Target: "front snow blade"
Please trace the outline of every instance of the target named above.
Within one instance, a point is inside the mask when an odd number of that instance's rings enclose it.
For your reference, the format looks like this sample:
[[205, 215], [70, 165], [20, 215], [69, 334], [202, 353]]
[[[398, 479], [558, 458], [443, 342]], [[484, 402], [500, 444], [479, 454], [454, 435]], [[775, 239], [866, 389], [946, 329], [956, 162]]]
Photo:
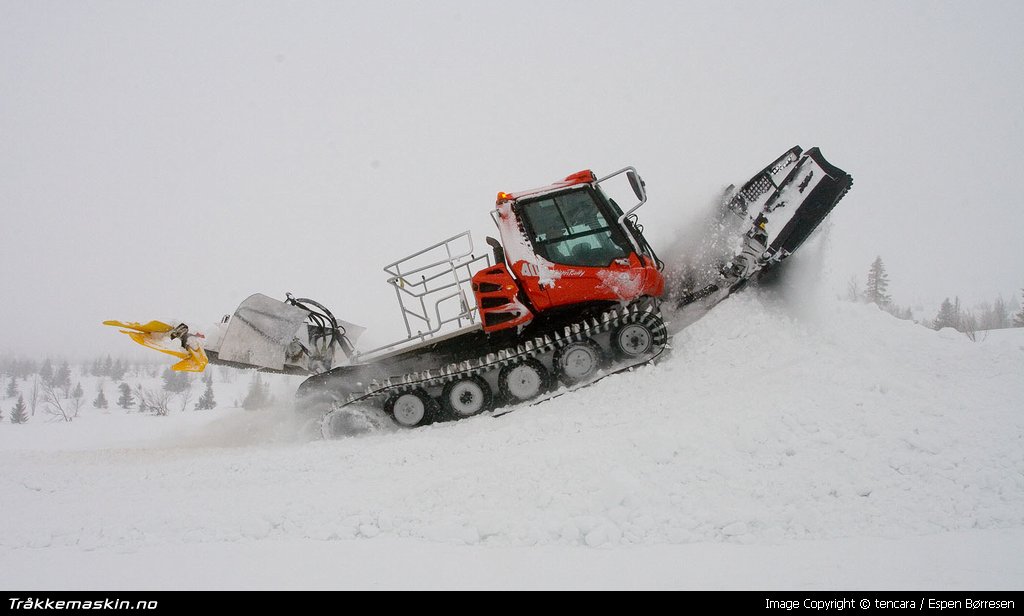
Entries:
[[227, 328], [216, 352], [219, 361], [280, 371], [284, 368], [287, 350], [299, 332], [308, 315], [308, 311], [274, 299], [262, 294], [254, 294], [241, 303], [230, 319]]

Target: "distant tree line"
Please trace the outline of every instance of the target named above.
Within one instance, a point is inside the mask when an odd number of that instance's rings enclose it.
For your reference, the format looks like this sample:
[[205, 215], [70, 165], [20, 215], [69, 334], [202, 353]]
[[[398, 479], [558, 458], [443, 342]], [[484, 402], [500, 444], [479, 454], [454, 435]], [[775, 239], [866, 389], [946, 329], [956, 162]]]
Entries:
[[1024, 327], [1024, 308], [1015, 314], [1011, 314], [1012, 309], [1000, 295], [992, 302], [981, 302], [972, 310], [963, 307], [959, 297], [955, 296], [952, 301], [948, 297], [943, 300], [936, 316], [929, 325], [934, 329], [952, 328], [964, 333], [973, 339], [976, 332], [1014, 327]]
[[[0, 356], [0, 401], [11, 401], [0, 404], [0, 421], [7, 420], [13, 423], [25, 423], [40, 410], [52, 420], [73, 421], [88, 401], [80, 379], [84, 377], [98, 377], [95, 393], [91, 399], [93, 408], [107, 412], [111, 405], [106, 389], [109, 381], [114, 382], [117, 394], [113, 405], [126, 411], [135, 410], [156, 415], [165, 415], [172, 410], [209, 410], [217, 407], [212, 369], [206, 370], [202, 377], [203, 391], [194, 405], [194, 374], [177, 372], [156, 364], [134, 364], [108, 356], [96, 358], [73, 367], [67, 360], [55, 361], [48, 357], [40, 361], [18, 357]], [[266, 406], [270, 389], [255, 379], [250, 389], [257, 391], [246, 406], [252, 408]], [[163, 387], [143, 386], [142, 380], [152, 380], [159, 376]], [[233, 380], [232, 369], [222, 369], [223, 380]]]
[[[922, 319], [916, 322], [936, 330], [949, 327], [973, 337], [976, 332], [980, 331], [1013, 327], [1024, 327], [1024, 307], [1013, 306], [999, 295], [995, 300], [982, 302], [973, 309], [967, 309], [962, 305], [959, 297], [945, 298], [933, 319]], [[889, 280], [882, 257], [878, 256], [869, 267], [866, 284], [862, 290], [856, 277], [851, 278], [848, 284], [846, 298], [850, 301], [857, 301], [875, 304], [881, 309], [901, 319], [914, 320], [913, 310], [908, 306], [901, 306], [893, 301], [888, 291]], [[1021, 305], [1024, 306], [1024, 289], [1021, 289], [1022, 299]]]
[[128, 370], [128, 363], [120, 359], [114, 360], [109, 355], [102, 359], [97, 359], [92, 362], [89, 367], [90, 374], [94, 376], [104, 377], [108, 377], [115, 381], [120, 381]]

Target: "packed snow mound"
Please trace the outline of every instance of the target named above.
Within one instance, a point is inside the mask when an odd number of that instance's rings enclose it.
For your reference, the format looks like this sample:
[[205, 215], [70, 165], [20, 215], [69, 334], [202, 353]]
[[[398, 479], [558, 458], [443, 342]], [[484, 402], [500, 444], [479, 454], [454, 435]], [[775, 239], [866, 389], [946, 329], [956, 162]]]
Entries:
[[140, 447], [81, 451], [14, 451], [15, 429], [0, 430], [4, 524], [0, 525], [0, 548], [60, 547], [130, 549], [147, 545], [278, 539], [345, 539], [383, 535], [455, 543], [509, 546], [556, 544], [589, 546], [721, 542], [774, 544], [791, 540], [866, 536], [901, 537], [964, 529], [1001, 529], [1024, 526], [1024, 346], [1018, 338], [979, 344], [897, 320], [871, 306], [816, 299], [813, 306], [789, 299], [784, 289], [750, 289], [729, 299], [673, 339], [671, 353], [660, 363], [603, 379], [591, 387], [499, 417], [481, 416], [458, 422], [332, 441], [259, 443], [228, 447], [193, 439], [141, 442]]

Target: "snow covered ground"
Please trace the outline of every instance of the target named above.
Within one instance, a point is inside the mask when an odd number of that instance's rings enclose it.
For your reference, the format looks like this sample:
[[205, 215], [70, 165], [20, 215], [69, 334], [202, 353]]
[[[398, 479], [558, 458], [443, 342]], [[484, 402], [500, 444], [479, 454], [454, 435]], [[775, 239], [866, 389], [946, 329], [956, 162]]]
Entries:
[[739, 293], [674, 337], [672, 354], [662, 362], [603, 380], [589, 388], [511, 414], [331, 441], [311, 440], [285, 404], [267, 412], [225, 408], [157, 417], [92, 410], [70, 424], [34, 422], [0, 427], [0, 587], [9, 589], [296, 588], [524, 588], [1021, 589], [1024, 585], [1024, 328], [973, 343], [958, 333], [930, 331], [867, 306], [803, 296], [782, 286]]

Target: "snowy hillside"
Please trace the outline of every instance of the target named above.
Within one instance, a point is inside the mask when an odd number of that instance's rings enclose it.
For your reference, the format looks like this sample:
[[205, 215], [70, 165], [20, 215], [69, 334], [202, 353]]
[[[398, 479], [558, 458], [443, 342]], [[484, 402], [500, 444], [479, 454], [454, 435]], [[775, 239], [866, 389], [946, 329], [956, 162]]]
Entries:
[[672, 355], [657, 365], [610, 377], [586, 389], [506, 415], [331, 441], [310, 440], [286, 408], [252, 412], [236, 409], [172, 413], [169, 417], [91, 413], [70, 424], [0, 425], [1, 567], [8, 588], [458, 587], [1021, 588], [1024, 574], [1024, 343], [1023, 330], [978, 343], [895, 319], [872, 307], [819, 299], [810, 304], [790, 300], [783, 289], [752, 289], [735, 296], [674, 337]]

